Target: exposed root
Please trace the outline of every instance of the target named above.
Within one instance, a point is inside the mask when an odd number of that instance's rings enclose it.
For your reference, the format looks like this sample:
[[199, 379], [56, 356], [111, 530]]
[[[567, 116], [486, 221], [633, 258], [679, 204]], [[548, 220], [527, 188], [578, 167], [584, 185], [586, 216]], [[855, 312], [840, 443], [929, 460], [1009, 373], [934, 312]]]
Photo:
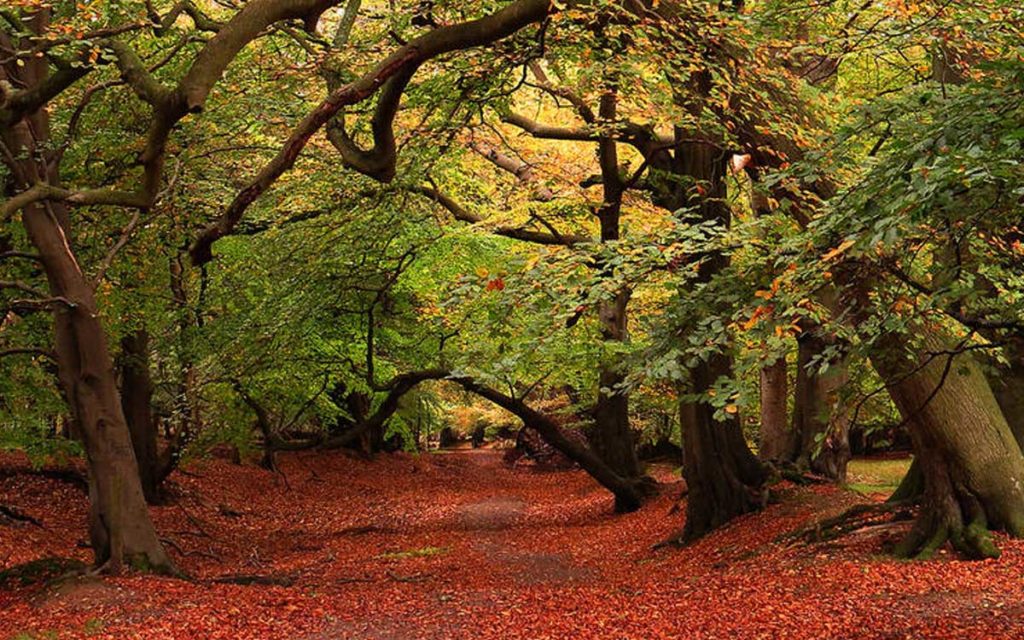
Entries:
[[615, 509], [616, 513], [629, 513], [638, 510], [643, 506], [644, 502], [658, 494], [660, 490], [660, 485], [655, 479], [650, 476], [644, 475], [634, 481], [629, 494], [620, 494], [615, 496]]
[[6, 505], [0, 505], [0, 517], [16, 522], [28, 523], [37, 527], [44, 528], [41, 521], [29, 515], [14, 507]]
[[208, 581], [214, 583], [248, 585], [263, 585], [282, 586], [289, 587], [295, 584], [296, 577], [287, 575], [281, 576], [250, 574], [232, 574], [213, 578]]
[[833, 540], [853, 532], [880, 524], [879, 517], [891, 515], [891, 521], [909, 520], [913, 514], [913, 505], [909, 503], [891, 503], [887, 502], [856, 505], [836, 516], [817, 521], [808, 526], [780, 536], [776, 541], [801, 541], [805, 543], [815, 543]]
[[949, 518], [941, 518], [934, 516], [922, 516], [908, 534], [894, 549], [894, 554], [899, 558], [926, 559], [931, 557], [948, 541], [957, 552], [969, 559], [999, 558], [1000, 551], [993, 541], [984, 516], [980, 515], [967, 525]]

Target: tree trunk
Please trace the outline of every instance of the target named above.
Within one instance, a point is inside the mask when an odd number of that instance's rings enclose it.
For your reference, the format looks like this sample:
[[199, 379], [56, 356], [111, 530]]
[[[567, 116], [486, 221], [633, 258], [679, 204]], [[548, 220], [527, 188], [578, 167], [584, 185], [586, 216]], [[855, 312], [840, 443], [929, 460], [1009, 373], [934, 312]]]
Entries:
[[149, 333], [143, 328], [136, 330], [122, 338], [120, 366], [121, 376], [121, 404], [130, 435], [144, 497], [149, 504], [156, 504], [162, 499], [161, 485], [164, 475], [158, 449], [156, 422], [152, 412], [152, 396], [153, 390], [149, 364]]
[[[723, 422], [714, 419], [714, 408], [706, 402], [684, 402], [680, 402], [680, 421], [682, 428], [683, 456], [683, 472], [688, 488], [686, 519], [680, 541], [688, 542], [698, 538], [738, 516], [763, 508], [767, 495], [763, 486], [766, 479], [765, 469], [749, 449], [744, 438], [738, 416], [730, 415]], [[691, 392], [698, 394], [706, 393], [720, 376], [731, 375], [731, 359], [723, 355], [715, 355], [707, 362], [699, 364], [691, 370]]]
[[886, 501], [891, 503], [898, 502], [917, 502], [923, 494], [924, 488], [924, 477], [922, 472], [920, 463], [915, 459], [911, 464], [903, 478], [893, 493]]
[[[594, 428], [591, 439], [594, 450], [608, 466], [621, 476], [629, 478], [639, 478], [643, 473], [637, 454], [628, 411], [629, 398], [627, 393], [619, 388], [625, 378], [614, 363], [605, 363], [601, 367], [597, 400], [593, 410]], [[629, 293], [623, 290], [612, 300], [601, 304], [599, 310], [603, 339], [607, 342], [624, 342], [627, 336], [626, 319], [626, 309]]]
[[46, 206], [30, 206], [23, 211], [23, 222], [29, 237], [41, 256], [53, 296], [65, 301], [55, 306], [56, 350], [62, 383], [81, 431], [88, 462], [90, 491], [90, 538], [97, 564], [116, 573], [125, 562], [146, 570], [172, 571], [173, 567], [158, 538], [147, 509], [131, 439], [122, 409], [112, 360], [96, 306], [91, 285], [86, 279], [69, 247], [64, 231]]
[[792, 462], [796, 456], [797, 446], [796, 432], [788, 424], [788, 368], [785, 357], [780, 357], [773, 363], [762, 368], [760, 372], [760, 435], [759, 456], [762, 461], [783, 462]]
[[1012, 340], [1003, 347], [1006, 356], [1009, 362], [1005, 365], [995, 365], [990, 371], [988, 378], [990, 385], [1004, 417], [1007, 421], [1019, 445], [1024, 449], [1024, 339]]
[[[763, 507], [766, 501], [764, 485], [767, 475], [763, 466], [749, 449], [743, 434], [740, 420], [736, 414], [728, 415], [724, 421], [715, 420], [715, 408], [705, 400], [690, 402], [683, 400], [680, 407], [683, 450], [683, 471], [688, 487], [686, 521], [681, 537], [684, 543], [700, 537], [735, 517]], [[726, 198], [725, 178], [728, 156], [715, 146], [701, 143], [681, 144], [677, 157], [677, 174], [691, 178], [696, 186], [676, 208], [688, 205], [698, 209], [702, 220], [715, 221], [725, 227], [731, 223], [731, 213]], [[725, 353], [717, 353], [709, 356], [690, 369], [690, 392], [705, 397], [720, 377], [732, 377], [732, 357]], [[710, 282], [729, 265], [729, 259], [724, 254], [710, 255], [700, 263], [697, 278], [702, 283]]]
[[849, 416], [842, 406], [839, 396], [840, 391], [848, 382], [849, 377], [845, 357], [828, 363], [828, 369], [822, 373], [817, 370], [821, 363], [821, 357], [827, 348], [836, 342], [831, 336], [822, 336], [818, 326], [804, 331], [798, 339], [798, 364], [794, 398], [793, 432], [798, 440], [797, 466], [840, 483], [845, 481], [847, 464], [850, 458], [849, 433]]
[[959, 551], [971, 558], [993, 557], [999, 554], [989, 535], [989, 529], [1002, 529], [1015, 536], [1024, 535], [1024, 457], [980, 369], [968, 353], [956, 353], [955, 343], [935, 328], [928, 328], [921, 353], [911, 360], [899, 357], [905, 352], [903, 341], [895, 337], [881, 340], [879, 355], [873, 359], [904, 419], [908, 421], [924, 483], [920, 514], [912, 530], [895, 551], [902, 556], [928, 556], [948, 540]]
[[186, 271], [182, 262], [184, 256], [180, 254], [169, 260], [170, 274], [170, 286], [172, 297], [172, 307], [177, 316], [178, 340], [178, 351], [180, 374], [174, 406], [175, 417], [174, 432], [169, 444], [166, 469], [168, 473], [178, 464], [182, 451], [202, 429], [202, 421], [198, 390], [198, 377], [194, 362], [194, 356], [191, 336], [195, 325], [201, 324], [201, 314], [197, 311], [193, 322], [193, 312], [190, 308], [186, 283]]
[[[607, 465], [619, 475], [626, 478], [639, 478], [643, 473], [636, 451], [634, 439], [630, 425], [627, 390], [619, 388], [625, 379], [621, 362], [613, 355], [611, 361], [606, 360], [600, 367], [597, 399], [593, 413], [595, 423], [591, 440], [595, 451]], [[616, 141], [608, 136], [601, 136], [598, 143], [598, 154], [603, 186], [603, 203], [596, 213], [600, 224], [600, 239], [602, 243], [617, 243], [621, 237], [620, 224], [622, 200], [625, 189], [620, 173]], [[598, 311], [602, 340], [611, 347], [628, 341], [627, 309], [631, 292], [623, 285], [612, 299], [600, 301]], [[605, 90], [600, 99], [598, 114], [609, 122], [615, 121], [617, 111], [616, 74], [612, 72], [605, 80]], [[614, 278], [613, 268], [602, 268], [602, 277]]]
[[[155, 571], [175, 571], [157, 536], [145, 502], [131, 440], [121, 405], [113, 361], [95, 300], [92, 282], [88, 279], [73, 251], [68, 212], [63, 203], [39, 201], [25, 206], [21, 212], [22, 226], [37, 252], [47, 278], [50, 298], [46, 303], [54, 309], [55, 348], [60, 382], [82, 438], [88, 468], [90, 501], [89, 534], [97, 565], [112, 572], [120, 571], [124, 563]], [[0, 138], [6, 148], [5, 161], [11, 175], [11, 187], [20, 191], [41, 183], [60, 185], [57, 163], [53, 163], [48, 114], [43, 108], [0, 130]], [[48, 60], [32, 57], [22, 65], [0, 66], [0, 81], [35, 89], [48, 78]], [[40, 35], [47, 30], [48, 10], [34, 12], [29, 20], [32, 30]], [[9, 72], [18, 76], [9, 80]]]

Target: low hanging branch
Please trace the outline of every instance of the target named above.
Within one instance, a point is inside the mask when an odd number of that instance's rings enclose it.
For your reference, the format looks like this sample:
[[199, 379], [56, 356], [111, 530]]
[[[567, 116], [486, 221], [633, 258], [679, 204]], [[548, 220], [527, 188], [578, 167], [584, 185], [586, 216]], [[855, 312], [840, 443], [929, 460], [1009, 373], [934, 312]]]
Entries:
[[603, 486], [616, 496], [617, 507], [624, 511], [631, 511], [640, 507], [646, 497], [654, 492], [654, 484], [650, 478], [630, 479], [620, 476], [592, 451], [565, 436], [560, 427], [550, 418], [525, 404], [522, 399], [512, 397], [485, 385], [468, 376], [457, 374], [442, 368], [433, 368], [402, 374], [395, 377], [387, 384], [388, 394], [372, 415], [356, 424], [342, 435], [322, 442], [293, 443], [292, 447], [283, 441], [276, 442], [274, 446], [280, 449], [303, 449], [319, 446], [326, 449], [344, 448], [354, 443], [364, 434], [375, 428], [381, 428], [397, 411], [401, 398], [420, 383], [432, 380], [444, 380], [452, 382], [508, 411], [520, 419], [526, 427], [534, 429], [546, 442], [575, 462]]
[[452, 376], [450, 380], [467, 390], [499, 406], [520, 418], [526, 426], [536, 430], [546, 442], [578, 464], [597, 481], [616, 496], [619, 509], [625, 511], [631, 511], [640, 507], [644, 499], [654, 491], [653, 481], [646, 477], [634, 480], [622, 477], [612, 469], [591, 450], [567, 438], [557, 424], [548, 417], [525, 404], [522, 400], [507, 395], [467, 377]]

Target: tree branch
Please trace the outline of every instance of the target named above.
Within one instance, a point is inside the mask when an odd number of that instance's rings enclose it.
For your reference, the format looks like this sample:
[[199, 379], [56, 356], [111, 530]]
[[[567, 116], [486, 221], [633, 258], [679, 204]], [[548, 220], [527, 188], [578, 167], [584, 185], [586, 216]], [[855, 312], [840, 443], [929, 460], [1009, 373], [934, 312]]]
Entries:
[[[592, 241], [590, 237], [582, 234], [561, 234], [556, 232], [549, 226], [550, 233], [536, 231], [522, 227], [502, 226], [496, 226], [490, 231], [496, 235], [527, 242], [544, 245], [565, 246], [571, 246], [587, 243]], [[485, 219], [478, 215], [467, 210], [452, 199], [435, 188], [424, 186], [409, 188], [414, 192], [428, 197], [449, 211], [455, 219], [472, 224], [479, 224], [486, 223]]]
[[384, 84], [394, 77], [411, 77], [412, 72], [428, 59], [447, 52], [483, 45], [510, 35], [527, 25], [542, 20], [549, 11], [549, 0], [517, 0], [498, 12], [473, 21], [439, 28], [420, 36], [394, 52], [357, 80], [336, 89], [297, 125], [277, 155], [262, 169], [254, 180], [238, 194], [218, 220], [203, 231], [189, 250], [194, 264], [203, 264], [212, 259], [212, 246], [215, 241], [231, 232], [248, 207], [268, 189], [282, 174], [293, 166], [296, 159], [314, 133], [318, 131], [345, 106], [357, 103], [374, 94]]

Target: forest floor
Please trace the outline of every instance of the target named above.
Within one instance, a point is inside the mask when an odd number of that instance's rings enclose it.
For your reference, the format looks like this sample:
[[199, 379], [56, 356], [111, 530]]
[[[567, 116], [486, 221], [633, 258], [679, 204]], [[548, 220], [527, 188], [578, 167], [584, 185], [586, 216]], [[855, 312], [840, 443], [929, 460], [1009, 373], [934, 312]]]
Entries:
[[[497, 450], [479, 450], [415, 456], [398, 454], [367, 461], [341, 453], [281, 455], [281, 474], [215, 459], [197, 463], [172, 478], [174, 501], [152, 511], [175, 559], [196, 581], [137, 575], [113, 578], [80, 578], [23, 587], [10, 580], [0, 590], [0, 637], [5, 638], [389, 639], [580, 638], [1024, 638], [1024, 542], [998, 538], [1004, 554], [997, 560], [964, 563], [946, 552], [927, 562], [899, 562], [884, 555], [884, 546], [906, 529], [904, 525], [871, 528], [831, 543], [810, 545], [776, 541], [781, 534], [856, 503], [882, 498], [828, 486], [781, 487], [778, 501], [684, 549], [652, 547], [681, 527], [683, 516], [677, 508], [681, 483], [666, 484], [661, 496], [636, 514], [614, 515], [610, 496], [580, 471], [543, 472], [505, 467]], [[60, 480], [0, 472], [0, 503], [38, 520], [41, 526], [0, 516], [0, 569], [49, 556], [90, 560], [84, 545], [87, 502], [81, 489]], [[215, 579], [242, 574], [272, 577], [288, 585], [219, 584]], [[22, 458], [0, 455], [0, 469], [27, 464]], [[667, 469], [659, 479], [672, 483]]]

